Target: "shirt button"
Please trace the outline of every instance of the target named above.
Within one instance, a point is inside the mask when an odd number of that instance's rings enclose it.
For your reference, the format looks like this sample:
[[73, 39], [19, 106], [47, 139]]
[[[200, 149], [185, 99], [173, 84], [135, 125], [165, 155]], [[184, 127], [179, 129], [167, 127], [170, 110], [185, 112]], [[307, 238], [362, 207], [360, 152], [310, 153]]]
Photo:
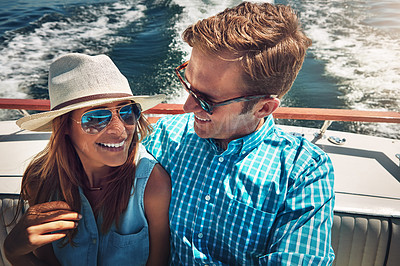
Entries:
[[245, 153], [246, 155], [246, 151], [245, 151], [240, 152], [244, 155]]
[[199, 239], [203, 238], [203, 234], [201, 233], [199, 233], [198, 236], [198, 238], [201, 238]]
[[95, 244], [96, 244], [97, 240], [94, 238], [93, 240], [92, 238], [92, 243]]
[[221, 161], [221, 164], [224, 160], [224, 158], [223, 157], [219, 157], [218, 159], [220, 163]]
[[206, 201], [209, 201], [211, 199], [210, 195], [206, 195], [205, 198]]

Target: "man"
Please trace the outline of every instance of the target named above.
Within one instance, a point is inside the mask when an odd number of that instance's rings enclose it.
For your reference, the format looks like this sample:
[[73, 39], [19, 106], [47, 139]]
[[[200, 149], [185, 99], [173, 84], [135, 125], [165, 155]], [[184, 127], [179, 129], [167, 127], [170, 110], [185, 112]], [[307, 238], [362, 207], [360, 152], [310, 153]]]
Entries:
[[183, 108], [187, 114], [161, 118], [155, 127], [154, 133], [144, 143], [146, 147], [166, 169], [172, 180], [172, 196], [169, 213], [171, 232], [171, 265], [220, 264], [241, 265], [330, 265], [335, 257], [330, 243], [334, 201], [333, 182], [333, 169], [329, 158], [324, 152], [304, 139], [287, 135], [274, 126], [272, 114], [280, 104], [280, 99], [290, 88], [303, 62], [306, 50], [312, 42], [300, 31], [296, 15], [289, 7], [269, 4], [253, 4], [245, 2], [234, 8], [228, 9], [217, 15], [198, 22], [185, 30], [182, 37], [192, 48], [190, 61], [175, 69], [189, 95]]

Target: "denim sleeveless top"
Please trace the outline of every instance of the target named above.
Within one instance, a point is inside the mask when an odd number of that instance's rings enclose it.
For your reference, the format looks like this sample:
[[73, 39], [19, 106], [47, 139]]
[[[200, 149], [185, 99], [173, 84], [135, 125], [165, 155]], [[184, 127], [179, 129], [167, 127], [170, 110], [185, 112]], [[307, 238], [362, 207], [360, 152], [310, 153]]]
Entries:
[[62, 265], [124, 265], [145, 265], [147, 261], [149, 253], [149, 241], [148, 224], [145, 216], [143, 198], [146, 185], [150, 174], [156, 162], [154, 158], [140, 145], [138, 162], [135, 173], [134, 187], [132, 188], [131, 195], [126, 211], [120, 216], [120, 226], [118, 231], [114, 223], [108, 233], [104, 234], [100, 233], [101, 223], [100, 217], [97, 222], [91, 207], [81, 188], [79, 188], [81, 199], [81, 210], [82, 218], [79, 222], [78, 227], [78, 231], [74, 239], [76, 246], [72, 246], [68, 243], [65, 247], [61, 247], [61, 240], [53, 242], [54, 253]]

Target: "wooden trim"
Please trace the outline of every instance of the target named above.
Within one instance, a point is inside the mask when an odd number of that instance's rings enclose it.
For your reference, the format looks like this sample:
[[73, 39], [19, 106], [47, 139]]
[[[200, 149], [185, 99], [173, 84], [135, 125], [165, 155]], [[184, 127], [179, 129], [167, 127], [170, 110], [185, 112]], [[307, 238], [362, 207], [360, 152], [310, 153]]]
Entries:
[[150, 109], [143, 112], [143, 113], [148, 114], [180, 114], [184, 113], [182, 104], [168, 104], [162, 103]]
[[372, 122], [395, 123], [400, 123], [400, 112], [390, 111], [368, 111], [360, 110], [338, 109], [307, 108], [283, 107], [279, 107], [274, 113], [275, 118], [285, 119], [308, 120], [319, 120], [342, 121], [349, 121]]
[[[351, 121], [370, 122], [396, 123], [400, 123], [400, 112], [392, 111], [369, 111], [359, 110], [337, 109], [308, 108], [286, 107], [279, 107], [274, 113], [274, 117], [280, 119], [311, 120]], [[46, 111], [50, 110], [50, 105], [49, 100], [29, 99], [4, 99], [0, 99], [0, 109], [18, 109], [31, 110]], [[163, 103], [144, 112], [144, 113], [149, 115], [149, 121], [156, 121], [159, 117], [153, 116], [159, 114], [179, 114], [183, 113], [183, 104], [167, 104]]]
[[48, 100], [34, 99], [12, 99], [0, 98], [0, 109], [17, 109], [28, 110], [49, 111], [50, 109], [50, 101]]

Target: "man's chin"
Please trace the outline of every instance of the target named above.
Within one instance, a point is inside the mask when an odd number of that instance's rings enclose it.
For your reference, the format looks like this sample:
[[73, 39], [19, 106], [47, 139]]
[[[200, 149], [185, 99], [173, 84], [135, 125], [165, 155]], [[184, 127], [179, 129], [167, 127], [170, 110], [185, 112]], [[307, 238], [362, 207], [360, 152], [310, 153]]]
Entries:
[[196, 122], [194, 125], [194, 130], [197, 135], [201, 138], [208, 139], [206, 138], [210, 138], [212, 137], [210, 133], [206, 130], [202, 129], [196, 125]]

